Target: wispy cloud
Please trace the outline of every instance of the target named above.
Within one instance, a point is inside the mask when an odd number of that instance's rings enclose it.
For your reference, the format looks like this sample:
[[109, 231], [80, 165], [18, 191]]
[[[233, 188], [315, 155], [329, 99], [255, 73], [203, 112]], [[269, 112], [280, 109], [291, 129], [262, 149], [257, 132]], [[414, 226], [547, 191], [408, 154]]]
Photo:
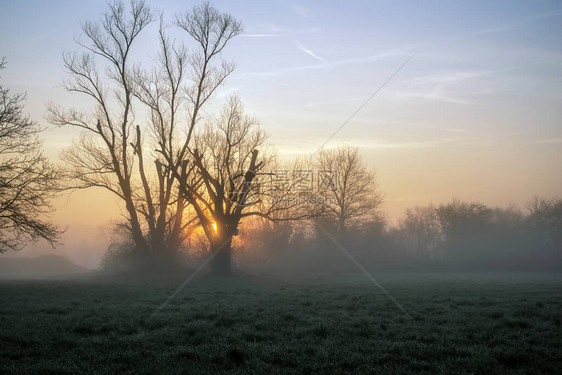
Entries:
[[455, 83], [469, 79], [479, 77], [491, 73], [487, 71], [457, 71], [455, 72], [446, 72], [419, 77], [414, 78], [410, 81], [413, 85], [438, 84], [450, 84]]
[[361, 148], [370, 149], [386, 150], [399, 149], [416, 149], [433, 148], [441, 146], [489, 146], [494, 144], [492, 137], [464, 137], [460, 138], [433, 139], [414, 141], [402, 141], [380, 140], [366, 143], [364, 140], [349, 140], [353, 145]]
[[561, 144], [562, 142], [562, 137], [558, 138], [553, 138], [537, 140], [536, 143], [543, 144]]
[[311, 50], [304, 46], [304, 45], [297, 41], [296, 43], [298, 49], [307, 54], [315, 59], [320, 60], [318, 61], [326, 62], [326, 59], [318, 55]]
[[394, 49], [367, 56], [357, 57], [331, 61], [326, 61], [322, 63], [309, 65], [304, 65], [282, 68], [269, 71], [259, 72], [251, 72], [243, 73], [242, 76], [247, 77], [261, 77], [259, 78], [275, 77], [297, 72], [316, 70], [330, 69], [344, 66], [365, 64], [393, 57], [402, 57], [411, 53], [413, 49], [407, 46], [406, 48]]
[[265, 28], [251, 28], [253, 31], [248, 33], [239, 35], [239, 37], [259, 38], [280, 37], [285, 37], [295, 35], [317, 34], [321, 32], [320, 28], [314, 26], [297, 29], [290, 29], [271, 24]]
[[259, 38], [264, 37], [277, 37], [286, 36], [286, 34], [242, 34], [238, 36], [241, 37], [255, 37]]
[[456, 133], [464, 133], [468, 130], [464, 128], [445, 128], [441, 130]]
[[[474, 86], [470, 81], [496, 72], [490, 71], [453, 71], [451, 72], [442, 72], [414, 78], [406, 82], [406, 87], [401, 90], [390, 94], [398, 99], [410, 99], [415, 98], [427, 100], [434, 100], [453, 104], [468, 105], [474, 104], [472, 101], [466, 98], [467, 95], [474, 96]], [[482, 93], [481, 89], [477, 92]]]
[[[492, 138], [488, 137], [467, 137], [463, 138], [432, 139], [416, 141], [405, 141], [385, 139], [374, 140], [367, 142], [363, 139], [345, 139], [344, 144], [368, 150], [379, 150], [384, 151], [389, 150], [407, 150], [424, 149], [440, 147], [461, 146], [490, 146], [494, 144]], [[280, 141], [279, 148], [280, 153], [289, 155], [302, 154], [309, 154], [313, 150], [315, 146], [309, 142], [302, 142], [296, 145], [292, 140], [290, 144]], [[330, 147], [326, 147], [328, 150]]]
[[474, 104], [470, 100], [455, 96], [453, 94], [446, 92], [441, 88], [434, 88], [430, 90], [420, 91], [397, 91], [390, 95], [397, 99], [418, 99], [433, 100], [440, 101], [453, 104], [468, 105]]

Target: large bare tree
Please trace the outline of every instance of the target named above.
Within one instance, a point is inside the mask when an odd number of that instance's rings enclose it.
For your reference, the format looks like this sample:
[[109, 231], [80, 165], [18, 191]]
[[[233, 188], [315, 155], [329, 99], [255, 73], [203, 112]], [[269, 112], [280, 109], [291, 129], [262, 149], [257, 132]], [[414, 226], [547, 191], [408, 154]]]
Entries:
[[324, 215], [334, 221], [340, 233], [344, 233], [350, 226], [375, 217], [382, 201], [382, 194], [378, 189], [375, 173], [367, 169], [357, 149], [352, 147], [343, 147], [336, 149], [324, 150], [320, 152], [315, 163], [320, 179], [319, 183], [321, 191], [325, 199], [325, 208]]
[[[76, 127], [84, 130], [79, 139], [62, 154], [67, 164], [72, 188], [81, 189], [93, 187], [105, 188], [115, 194], [123, 200], [128, 216], [128, 225], [136, 248], [146, 253], [149, 248], [144, 236], [139, 215], [134, 198], [135, 185], [133, 181], [134, 163], [134, 150], [131, 144], [134, 134], [133, 83], [130, 77], [130, 56], [132, 47], [138, 35], [152, 20], [152, 14], [143, 1], [132, 1], [129, 10], [120, 2], [109, 3], [109, 11], [105, 13], [99, 23], [85, 22], [82, 27], [87, 41], [78, 42], [87, 52], [64, 54], [64, 65], [70, 77], [64, 84], [67, 91], [85, 95], [93, 101], [94, 107], [90, 113], [84, 113], [74, 109], [66, 110], [53, 106], [50, 110], [50, 121], [55, 125]], [[99, 72], [96, 63], [96, 57], [100, 58], [107, 67], [104, 75]]]
[[216, 123], [210, 123], [201, 131], [196, 133], [193, 146], [188, 148], [195, 162], [195, 177], [182, 186], [182, 192], [187, 200], [194, 208], [209, 243], [212, 256], [211, 269], [214, 273], [225, 274], [231, 273], [232, 245], [232, 237], [238, 234], [239, 226], [243, 219], [252, 216], [262, 217], [274, 221], [285, 221], [309, 218], [315, 213], [308, 201], [297, 198], [306, 198], [310, 191], [300, 191], [296, 189], [300, 182], [298, 177], [274, 183], [278, 168], [275, 154], [265, 145], [266, 137], [254, 117], [245, 115], [239, 98], [232, 95]]
[[[220, 59], [220, 54], [231, 39], [241, 31], [240, 23], [227, 14], [220, 13], [207, 2], [177, 17], [176, 25], [183, 29], [195, 43], [195, 49], [189, 53], [183, 45], [175, 45], [166, 35], [166, 28], [161, 16], [159, 32], [160, 49], [156, 66], [151, 70], [132, 65], [130, 54], [137, 36], [153, 19], [152, 13], [144, 1], [131, 1], [129, 8], [120, 2], [109, 3], [109, 10], [98, 23], [85, 22], [83, 29], [87, 41], [79, 43], [87, 51], [81, 54], [64, 55], [65, 66], [71, 77], [64, 85], [68, 91], [86, 95], [94, 102], [94, 109], [89, 113], [51, 107], [50, 120], [56, 125], [77, 127], [85, 130], [79, 140], [64, 153], [72, 181], [71, 188], [103, 187], [123, 200], [127, 213], [127, 225], [136, 248], [142, 252], [174, 251], [181, 242], [185, 228], [194, 222], [186, 215], [187, 203], [177, 187], [186, 183], [195, 165], [189, 159], [188, 147], [204, 106], [235, 66]], [[141, 127], [134, 115], [144, 110], [148, 112], [148, 123]], [[100, 73], [95, 63], [98, 59], [107, 66], [104, 75]]]
[[[9, 90], [0, 85], [0, 253], [10, 250], [18, 250], [32, 240], [43, 239], [51, 244], [55, 244], [61, 231], [58, 227], [45, 219], [45, 215], [51, 213], [53, 209], [51, 201], [58, 191], [59, 172], [55, 168], [42, 153], [42, 143], [38, 135], [42, 129], [27, 116], [23, 114], [23, 103], [26, 95], [20, 94], [11, 94]], [[5, 68], [5, 60], [0, 58], [0, 70]]]

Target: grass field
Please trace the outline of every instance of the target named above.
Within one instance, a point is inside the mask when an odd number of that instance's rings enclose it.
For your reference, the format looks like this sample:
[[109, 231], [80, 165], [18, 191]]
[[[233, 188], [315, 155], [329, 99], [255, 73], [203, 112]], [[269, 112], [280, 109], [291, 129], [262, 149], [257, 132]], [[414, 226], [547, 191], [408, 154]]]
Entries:
[[203, 277], [190, 284], [154, 317], [149, 318], [155, 310], [174, 290], [179, 283], [154, 282], [149, 284], [87, 280], [73, 281], [0, 281], [0, 374], [109, 373], [254, 373], [258, 374], [317, 373], [471, 373], [494, 374], [540, 373], [549, 374], [562, 372], [562, 278], [558, 275], [422, 275], [380, 274], [377, 279], [411, 315], [411, 320], [372, 283], [361, 276], [305, 278], [298, 280], [244, 277], [225, 279]]

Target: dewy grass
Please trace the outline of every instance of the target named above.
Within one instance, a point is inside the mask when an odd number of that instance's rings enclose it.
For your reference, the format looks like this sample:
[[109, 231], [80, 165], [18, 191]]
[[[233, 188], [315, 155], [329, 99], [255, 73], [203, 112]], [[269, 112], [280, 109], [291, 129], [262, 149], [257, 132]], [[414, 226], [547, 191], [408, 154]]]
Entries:
[[560, 324], [562, 307], [562, 285], [560, 276], [506, 275], [414, 275], [385, 274], [377, 277], [414, 318], [408, 320], [386, 296], [360, 275], [336, 278], [305, 278], [298, 280], [237, 278], [233, 280], [202, 278], [195, 281], [155, 316], [149, 319], [154, 310], [175, 288], [175, 283], [142, 284], [81, 281], [0, 282], [0, 370], [1, 374], [50, 373], [243, 373], [412, 373], [546, 373], [557, 373], [562, 359], [562, 337]]

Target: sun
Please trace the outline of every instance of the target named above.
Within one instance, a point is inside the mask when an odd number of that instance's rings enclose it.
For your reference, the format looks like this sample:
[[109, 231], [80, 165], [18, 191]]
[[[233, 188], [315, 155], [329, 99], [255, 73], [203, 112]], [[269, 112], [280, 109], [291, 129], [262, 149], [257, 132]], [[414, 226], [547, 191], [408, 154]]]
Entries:
[[217, 225], [215, 221], [214, 223], [213, 221], [212, 226], [215, 232], [217, 231]]

